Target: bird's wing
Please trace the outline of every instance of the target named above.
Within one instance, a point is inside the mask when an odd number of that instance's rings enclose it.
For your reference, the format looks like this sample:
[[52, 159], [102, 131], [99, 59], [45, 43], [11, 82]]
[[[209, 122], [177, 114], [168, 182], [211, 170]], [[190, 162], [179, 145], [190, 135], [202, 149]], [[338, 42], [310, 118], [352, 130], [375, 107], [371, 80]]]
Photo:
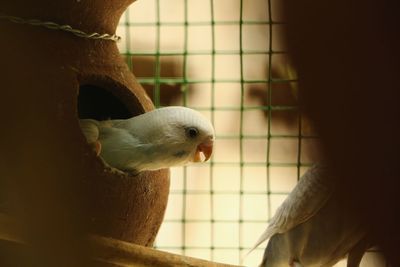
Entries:
[[88, 143], [91, 144], [95, 143], [98, 140], [99, 136], [99, 122], [95, 120], [89, 119], [80, 119], [79, 122], [81, 129]]
[[114, 121], [105, 121], [100, 123], [100, 133], [99, 140], [102, 144], [102, 148], [100, 156], [111, 166], [123, 171], [136, 172], [141, 171], [143, 163], [152, 162], [151, 144], [144, 143], [133, 133], [126, 130], [126, 129], [114, 127]]
[[249, 253], [274, 234], [287, 232], [294, 227], [306, 221], [316, 214], [331, 196], [334, 189], [334, 186], [327, 170], [326, 166], [318, 165], [313, 165], [302, 177], [296, 186], [277, 210], [275, 214], [272, 218], [267, 228], [256, 243]]

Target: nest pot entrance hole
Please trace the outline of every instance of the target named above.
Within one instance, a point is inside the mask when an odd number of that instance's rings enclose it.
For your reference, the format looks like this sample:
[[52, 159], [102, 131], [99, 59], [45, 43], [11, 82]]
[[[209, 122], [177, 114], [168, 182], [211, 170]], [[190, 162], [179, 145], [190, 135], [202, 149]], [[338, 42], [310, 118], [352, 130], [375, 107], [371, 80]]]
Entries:
[[79, 87], [78, 104], [78, 115], [80, 119], [93, 119], [97, 120], [120, 119], [128, 119], [134, 115], [125, 105], [120, 99], [109, 90], [95, 85], [88, 84], [84, 84]]

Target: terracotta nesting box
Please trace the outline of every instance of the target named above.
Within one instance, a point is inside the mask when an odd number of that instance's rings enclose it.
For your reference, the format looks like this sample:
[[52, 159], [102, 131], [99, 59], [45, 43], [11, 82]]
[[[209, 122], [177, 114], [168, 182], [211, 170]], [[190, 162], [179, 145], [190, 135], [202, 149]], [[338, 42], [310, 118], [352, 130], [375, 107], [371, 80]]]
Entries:
[[[32, 19], [66, 25], [86, 33], [114, 34], [121, 15], [134, 0], [97, 1], [93, 0], [43, 0], [27, 3], [21, 0], [0, 3], [0, 13], [24, 19], [22, 24], [3, 16], [0, 20], [0, 31], [3, 35], [0, 53], [2, 60], [0, 71], [2, 79], [0, 104], [7, 130], [2, 136], [0, 143], [8, 154], [1, 156], [1, 175], [10, 178], [3, 181], [10, 188], [18, 188], [15, 192], [3, 194], [4, 198], [11, 197], [12, 201], [2, 199], [6, 203], [13, 202], [12, 207], [18, 206], [17, 213], [24, 209], [24, 218], [31, 214], [46, 214], [46, 206], [56, 214], [71, 222], [83, 225], [89, 232], [147, 246], [152, 245], [163, 218], [169, 190], [169, 170], [140, 173], [134, 177], [115, 174], [105, 167], [87, 144], [78, 124], [78, 118], [106, 119], [111, 118], [127, 118], [153, 109], [153, 105], [124, 62], [114, 41], [79, 37], [63, 30], [31, 25], [28, 20]], [[58, 201], [68, 210], [64, 211], [51, 203], [51, 199]], [[79, 220], [71, 219], [74, 215], [81, 216]], [[45, 219], [36, 219], [42, 223]]]

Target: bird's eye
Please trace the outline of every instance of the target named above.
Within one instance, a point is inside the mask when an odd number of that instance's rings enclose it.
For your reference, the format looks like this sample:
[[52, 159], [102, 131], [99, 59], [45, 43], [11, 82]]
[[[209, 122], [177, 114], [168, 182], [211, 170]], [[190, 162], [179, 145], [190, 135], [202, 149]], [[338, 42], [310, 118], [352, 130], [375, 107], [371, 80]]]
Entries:
[[186, 129], [186, 133], [188, 137], [193, 138], [197, 137], [198, 133], [198, 129], [191, 127]]

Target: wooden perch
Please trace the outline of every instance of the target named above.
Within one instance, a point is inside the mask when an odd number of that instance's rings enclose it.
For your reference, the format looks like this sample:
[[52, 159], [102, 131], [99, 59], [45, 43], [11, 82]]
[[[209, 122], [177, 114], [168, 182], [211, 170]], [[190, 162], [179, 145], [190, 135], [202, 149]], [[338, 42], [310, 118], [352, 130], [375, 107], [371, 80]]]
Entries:
[[91, 236], [88, 238], [92, 251], [93, 249], [93, 257], [97, 260], [118, 265], [119, 266], [159, 266], [165, 267], [169, 266], [180, 267], [194, 266], [199, 267], [229, 267], [229, 266], [233, 267], [235, 265], [222, 264], [180, 255], [160, 251], [150, 248], [129, 243], [109, 238], [97, 236]]
[[[144, 267], [146, 266], [163, 267], [235, 267], [235, 265], [217, 263], [190, 257], [169, 253], [146, 247], [110, 238], [103, 237], [95, 235], [91, 235], [82, 242], [87, 242], [87, 245], [91, 254], [91, 259], [98, 264], [90, 266], [113, 266], [124, 267], [135, 266]], [[4, 214], [0, 213], [0, 239], [2, 242], [7, 241], [12, 246], [18, 245], [22, 247], [25, 245], [18, 228], [18, 223], [12, 218]]]

